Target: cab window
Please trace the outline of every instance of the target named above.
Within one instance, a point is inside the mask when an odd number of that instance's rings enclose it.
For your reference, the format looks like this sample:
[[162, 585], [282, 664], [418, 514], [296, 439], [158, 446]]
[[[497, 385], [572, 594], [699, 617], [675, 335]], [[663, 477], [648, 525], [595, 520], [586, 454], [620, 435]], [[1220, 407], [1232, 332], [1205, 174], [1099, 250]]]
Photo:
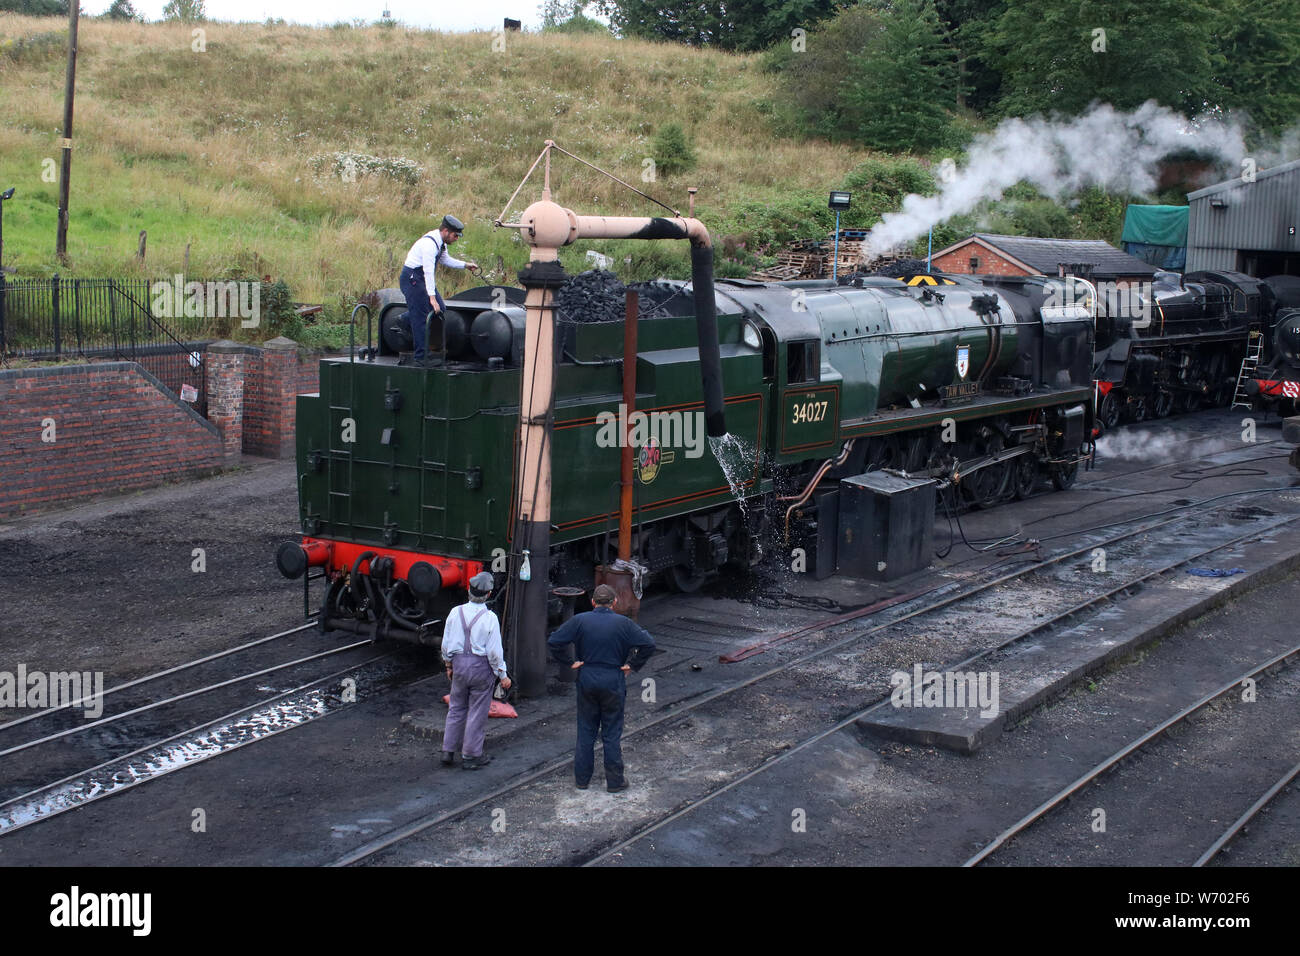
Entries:
[[814, 339], [787, 343], [786, 382], [791, 385], [818, 382], [820, 369], [819, 350], [820, 341]]

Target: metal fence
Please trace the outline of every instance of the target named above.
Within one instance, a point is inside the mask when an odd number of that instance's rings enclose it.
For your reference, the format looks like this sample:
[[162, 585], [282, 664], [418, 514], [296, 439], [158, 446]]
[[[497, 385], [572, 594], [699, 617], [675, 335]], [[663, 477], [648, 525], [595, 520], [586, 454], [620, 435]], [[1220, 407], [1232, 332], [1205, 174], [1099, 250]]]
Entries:
[[206, 415], [204, 357], [207, 343], [232, 333], [231, 318], [183, 317], [161, 319], [152, 312], [150, 290], [156, 283], [147, 279], [7, 279], [0, 273], [0, 357], [33, 360], [85, 359], [90, 361], [135, 360], [177, 394], [194, 405], [199, 414]]

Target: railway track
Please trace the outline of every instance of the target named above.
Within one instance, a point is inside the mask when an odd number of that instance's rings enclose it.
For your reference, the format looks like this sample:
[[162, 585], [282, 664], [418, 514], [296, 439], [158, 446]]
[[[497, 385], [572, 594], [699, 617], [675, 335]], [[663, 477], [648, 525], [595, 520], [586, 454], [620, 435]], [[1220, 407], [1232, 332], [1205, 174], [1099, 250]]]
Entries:
[[[1255, 666], [1183, 708], [1106, 758], [1043, 802], [1006, 829], [964, 863], [967, 868], [985, 864], [1015, 840], [1046, 820], [1074, 797], [1135, 756], [1147, 754], [1156, 743], [1166, 738], [1170, 731], [1186, 724], [1195, 716], [1203, 714], [1216, 702], [1241, 689], [1246, 682], [1254, 681], [1274, 670], [1300, 660], [1300, 643]], [[1300, 772], [1300, 764], [1289, 770], [1250, 807], [1195, 860], [1171, 861], [1201, 866], [1218, 854], [1237, 833]]]
[[84, 693], [81, 699], [30, 713], [0, 726], [0, 769], [5, 775], [0, 787], [0, 801], [7, 800], [45, 780], [59, 778], [78, 768], [98, 764], [108, 757], [136, 750], [145, 743], [169, 737], [179, 729], [199, 722], [202, 714], [226, 713], [248, 697], [250, 684], [265, 692], [291, 687], [332, 665], [330, 659], [359, 650], [367, 641], [302, 654], [292, 640], [309, 629], [300, 626], [105, 689], [98, 695]]
[[[1083, 556], [1205, 515], [1198, 511], [1144, 524], [1139, 517], [1124, 523], [1136, 526], [964, 588], [960, 583], [942, 585], [863, 624], [856, 615], [841, 615], [819, 623], [826, 629], [850, 632], [778, 665], [682, 701], [630, 727], [623, 737], [635, 746], [658, 729], [656, 754], [636, 757], [634, 765], [643, 768], [662, 756], [663, 767], [645, 771], [658, 782], [669, 781], [658, 803], [668, 805], [650, 821], [626, 822], [631, 832], [595, 849], [540, 848], [540, 861], [601, 863], [658, 829], [675, 822], [724, 793], [769, 770], [818, 741], [850, 725], [889, 696], [876, 697], [863, 709], [859, 688], [886, 686], [889, 654], [900, 654], [919, 626], [935, 627], [938, 617], [963, 602], [1020, 584]], [[533, 785], [546, 786], [571, 766], [568, 755], [537, 767], [455, 807], [429, 814], [362, 846], [336, 860], [336, 866], [371, 860], [423, 834], [422, 842], [438, 842], [432, 834], [468, 827], [467, 817], [475, 810], [493, 806], [507, 798], [518, 804]], [[1270, 533], [1297, 519], [1289, 519], [1186, 554], [1133, 576], [1103, 594], [1069, 602], [1061, 612], [967, 654], [948, 669], [956, 669], [1068, 621], [1160, 575], [1212, 553]], [[696, 764], [702, 754], [723, 782], [701, 795], [675, 782], [689, 776], [690, 759], [669, 745], [674, 728], [680, 737], [694, 736]], [[779, 702], [794, 697], [798, 685], [821, 675], [831, 656], [841, 655], [832, 665], [840, 682], [827, 688], [811, 714], [786, 711]], [[735, 711], [749, 715], [743, 726], [731, 726]], [[528, 831], [546, 833], [547, 827], [536, 819]], [[510, 859], [518, 863], [521, 851], [516, 846]]]
[[[90, 696], [32, 713], [0, 725], [0, 836], [145, 782], [303, 724], [356, 701], [362, 683], [382, 685], [400, 680], [410, 663], [382, 668], [399, 660], [400, 652], [364, 655], [363, 650], [371, 641], [360, 641], [288, 659], [281, 653], [267, 660], [267, 653], [282, 640], [316, 628], [306, 624], [108, 688], [98, 696], [98, 705], [110, 698], [114, 710], [94, 720], [84, 719], [82, 709], [92, 702]], [[237, 661], [241, 665], [232, 675], [229, 665]], [[250, 685], [259, 696], [249, 700]], [[363, 660], [348, 660], [362, 652]], [[352, 677], [351, 688], [341, 682]]]
[[[133, 748], [119, 746], [118, 756], [16, 794], [0, 806], [0, 836], [189, 765], [233, 750], [336, 710], [342, 704], [327, 686], [354, 671], [346, 667], [206, 721], [197, 721], [179, 732]], [[63, 734], [67, 724], [54, 728], [37, 721], [56, 720], [54, 710], [31, 713], [0, 726], [0, 773], [5, 769], [5, 761], [85, 737], [119, 733], [125, 721], [161, 711], [171, 702], [211, 700], [211, 695], [258, 677], [264, 671], [268, 679], [291, 669], [291, 665], [315, 661], [327, 663], [327, 655], [315, 655], [218, 680], [142, 702], [133, 699], [141, 690], [157, 691], [159, 679], [182, 672], [191, 672], [205, 664], [310, 628], [306, 625], [108, 689], [104, 696], [115, 700], [117, 710], [100, 726]], [[973, 588], [963, 588], [970, 578], [937, 586], [918, 599], [933, 598], [930, 610], [957, 605], [968, 596], [1059, 567], [1099, 546], [1109, 546], [1166, 529], [1177, 521], [1200, 518], [1200, 512], [1185, 513], [1181, 506], [1177, 517], [1152, 521], [1150, 515], [1134, 517], [1118, 523], [1129, 530], [1095, 540], [1082, 547]], [[884, 624], [866, 627], [857, 615], [843, 616], [834, 626], [855, 631], [848, 637], [729, 688], [680, 701], [671, 711], [634, 726], [627, 739], [664, 722], [688, 716], [730, 692], [758, 686], [758, 682], [790, 666], [814, 661], [900, 622], [906, 627], [909, 609], [924, 611], [913, 601], [897, 609]], [[444, 823], [518, 790], [556, 770], [569, 767], [568, 755], [441, 815]], [[401, 675], [390, 672], [375, 683], [401, 683]], [[41, 736], [19, 740], [18, 732], [41, 728]], [[361, 643], [327, 652], [331, 655], [360, 647]], [[985, 566], [973, 574], [986, 576], [995, 566]], [[1028, 560], [1030, 555], [1014, 555], [1009, 560]], [[812, 632], [825, 620], [807, 629]], [[436, 822], [421, 829], [437, 828]], [[590, 861], [580, 855], [576, 862]], [[1185, 463], [1203, 460], [1203, 455]]]
[[1262, 810], [1271, 805], [1276, 798], [1280, 794], [1300, 776], [1300, 763], [1297, 764], [1284, 773], [1239, 817], [1229, 826], [1192, 865], [1196, 867], [1203, 867], [1213, 860], [1234, 840], [1240, 835]]

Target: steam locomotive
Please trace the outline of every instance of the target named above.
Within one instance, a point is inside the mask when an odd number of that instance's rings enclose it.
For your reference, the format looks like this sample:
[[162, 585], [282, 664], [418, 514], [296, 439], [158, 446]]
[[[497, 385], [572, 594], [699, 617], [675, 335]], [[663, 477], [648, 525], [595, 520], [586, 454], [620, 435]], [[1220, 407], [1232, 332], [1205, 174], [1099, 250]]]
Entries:
[[1276, 276], [1264, 281], [1272, 293], [1274, 307], [1268, 328], [1261, 328], [1260, 361], [1245, 384], [1245, 392], [1255, 406], [1285, 415], [1300, 412], [1300, 277]]
[[[1171, 273], [1158, 273], [1150, 289], [1104, 287], [1088, 305], [1097, 318], [1093, 376], [1097, 383], [1097, 426], [1103, 432], [1122, 424], [1248, 400], [1256, 407], [1285, 414], [1294, 411], [1300, 394], [1300, 278], [1285, 276], [1259, 279], [1235, 272], [1192, 272], [1181, 278]], [[914, 275], [906, 280], [960, 284], [999, 289], [1012, 294], [1034, 280], [1006, 276]]]
[[[662, 280], [632, 286], [640, 301], [636, 355], [623, 357], [624, 324], [557, 313], [553, 410], [549, 580], [553, 595], [591, 586], [594, 567], [613, 562], [619, 509], [622, 422], [637, 414], [631, 557], [642, 574], [689, 592], [726, 566], [754, 567], [767, 549], [836, 534], [836, 521], [819, 506], [838, 479], [885, 469], [938, 481], [954, 505], [983, 507], [1033, 493], [1040, 484], [1068, 487], [1092, 449], [1094, 318], [1084, 302], [1091, 287], [1081, 279], [1027, 279], [1016, 291], [958, 286], [918, 287], [879, 277], [841, 286], [826, 280], [777, 284], [726, 278], [713, 286], [728, 436], [705, 447], [696, 319], [698, 292], [690, 283]], [[448, 299], [432, 367], [400, 365], [399, 302], [381, 302], [379, 349], [320, 362], [320, 393], [297, 398], [297, 460], [301, 538], [280, 545], [276, 562], [285, 576], [304, 579], [304, 607], [310, 612], [310, 580], [321, 581], [320, 627], [429, 643], [472, 575], [487, 568], [503, 583], [524, 555], [515, 533], [519, 495], [519, 413], [525, 329], [522, 289], [483, 286]], [[624, 362], [635, 362], [635, 408], [621, 408]]]

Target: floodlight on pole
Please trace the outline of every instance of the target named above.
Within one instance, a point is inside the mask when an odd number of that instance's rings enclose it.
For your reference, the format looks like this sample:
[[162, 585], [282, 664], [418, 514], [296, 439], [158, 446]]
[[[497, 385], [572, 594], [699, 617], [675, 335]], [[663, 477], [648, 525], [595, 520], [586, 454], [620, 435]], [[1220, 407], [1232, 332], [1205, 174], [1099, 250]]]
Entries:
[[833, 262], [833, 280], [837, 282], [838, 262], [838, 246], [840, 231], [840, 212], [850, 209], [851, 201], [851, 193], [847, 191], [831, 191], [829, 195], [828, 208], [835, 210], [836, 216]]

